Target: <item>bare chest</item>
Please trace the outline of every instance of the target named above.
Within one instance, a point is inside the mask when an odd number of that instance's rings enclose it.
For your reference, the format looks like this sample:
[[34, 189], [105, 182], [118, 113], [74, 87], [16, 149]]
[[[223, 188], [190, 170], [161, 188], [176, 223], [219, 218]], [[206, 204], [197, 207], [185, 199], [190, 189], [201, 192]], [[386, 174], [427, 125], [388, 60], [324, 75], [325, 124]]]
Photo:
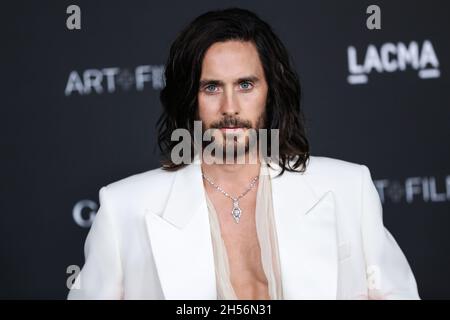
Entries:
[[261, 258], [261, 250], [257, 233], [255, 216], [256, 198], [256, 192], [240, 200], [239, 205], [242, 210], [241, 219], [237, 224], [232, 216], [232, 210], [233, 206], [231, 200], [220, 195], [214, 194], [209, 195], [218, 215], [222, 237], [224, 241], [228, 257], [229, 262], [231, 282], [236, 294], [239, 299], [269, 299], [268, 290], [268, 283], [264, 271]]

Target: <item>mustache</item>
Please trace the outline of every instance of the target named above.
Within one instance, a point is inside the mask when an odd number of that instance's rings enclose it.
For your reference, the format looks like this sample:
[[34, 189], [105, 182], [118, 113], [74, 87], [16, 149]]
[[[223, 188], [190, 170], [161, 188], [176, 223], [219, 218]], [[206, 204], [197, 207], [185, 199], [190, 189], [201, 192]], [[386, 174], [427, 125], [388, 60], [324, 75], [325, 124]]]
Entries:
[[221, 119], [221, 120], [211, 123], [210, 128], [219, 129], [226, 127], [240, 127], [249, 129], [253, 127], [251, 121], [242, 119], [238, 117], [228, 117], [230, 116]]

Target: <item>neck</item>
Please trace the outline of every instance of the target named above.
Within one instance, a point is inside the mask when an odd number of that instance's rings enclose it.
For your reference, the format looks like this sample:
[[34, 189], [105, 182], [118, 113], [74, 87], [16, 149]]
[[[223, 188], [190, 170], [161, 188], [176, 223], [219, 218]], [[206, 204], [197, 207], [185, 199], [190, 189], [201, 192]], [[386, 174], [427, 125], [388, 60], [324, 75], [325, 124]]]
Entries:
[[222, 164], [209, 164], [202, 160], [201, 166], [202, 172], [207, 176], [211, 178], [215, 183], [220, 184], [228, 185], [232, 184], [245, 185], [249, 183], [254, 177], [259, 175], [261, 162], [258, 157], [256, 163], [249, 163], [248, 159], [248, 155], [245, 155], [245, 159], [244, 163]]

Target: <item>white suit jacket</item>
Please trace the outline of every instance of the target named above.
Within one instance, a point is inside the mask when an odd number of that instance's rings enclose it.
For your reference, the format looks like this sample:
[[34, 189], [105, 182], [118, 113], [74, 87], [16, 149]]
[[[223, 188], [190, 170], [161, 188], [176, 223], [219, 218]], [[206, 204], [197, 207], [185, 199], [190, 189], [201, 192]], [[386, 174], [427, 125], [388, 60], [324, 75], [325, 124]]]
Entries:
[[[367, 166], [326, 157], [311, 156], [305, 173], [285, 172], [281, 177], [275, 177], [280, 170], [277, 165], [271, 164], [275, 169], [271, 170], [274, 213], [279, 246], [283, 294], [286, 299], [419, 299], [416, 282], [406, 258], [391, 234], [383, 225], [381, 203]], [[99, 192], [100, 207], [85, 243], [85, 263], [68, 295], [68, 299], [217, 299], [213, 252], [207, 207], [200, 167], [197, 162], [174, 172], [169, 172], [160, 168], [131, 176], [102, 187]]]

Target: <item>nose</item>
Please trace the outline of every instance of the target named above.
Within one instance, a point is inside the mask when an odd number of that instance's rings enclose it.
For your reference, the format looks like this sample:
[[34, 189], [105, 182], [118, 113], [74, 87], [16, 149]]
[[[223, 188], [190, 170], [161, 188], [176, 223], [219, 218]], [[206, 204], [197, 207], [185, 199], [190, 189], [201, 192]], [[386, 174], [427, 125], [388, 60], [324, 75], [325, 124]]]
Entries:
[[223, 116], [228, 115], [238, 115], [240, 111], [240, 109], [239, 102], [235, 93], [233, 90], [225, 90], [221, 100], [221, 107], [220, 111]]

